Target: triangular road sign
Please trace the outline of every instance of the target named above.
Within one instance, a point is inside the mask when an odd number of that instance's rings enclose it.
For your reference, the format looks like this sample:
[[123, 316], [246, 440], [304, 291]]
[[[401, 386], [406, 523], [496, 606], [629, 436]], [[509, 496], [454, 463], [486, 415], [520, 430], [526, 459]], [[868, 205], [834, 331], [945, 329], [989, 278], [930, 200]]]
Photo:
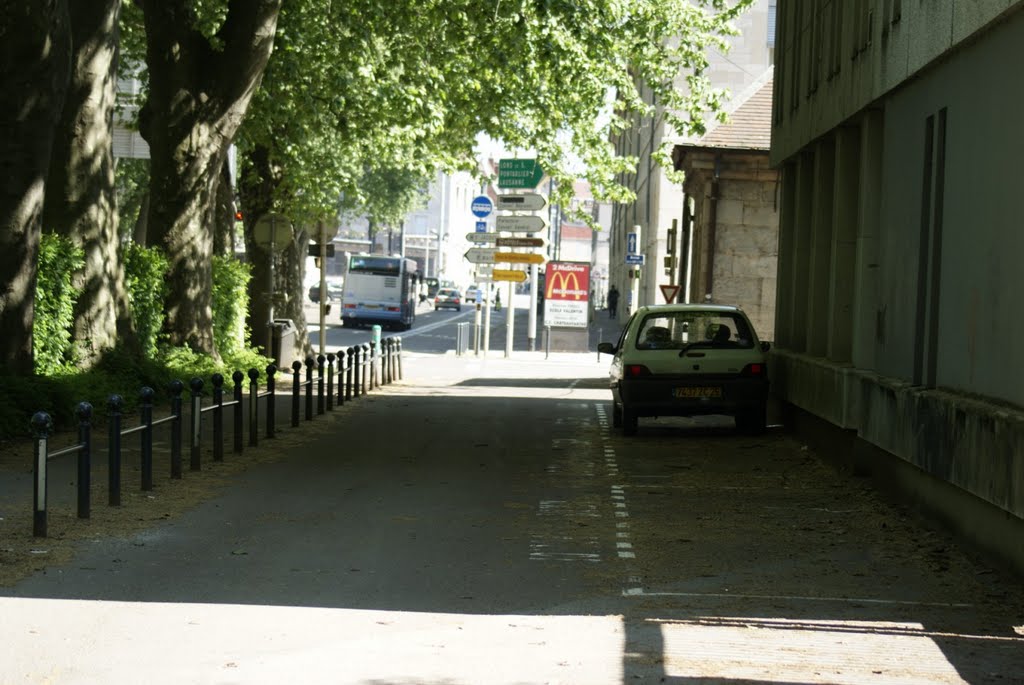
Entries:
[[678, 294], [680, 289], [680, 285], [660, 285], [659, 287], [667, 303], [673, 303]]

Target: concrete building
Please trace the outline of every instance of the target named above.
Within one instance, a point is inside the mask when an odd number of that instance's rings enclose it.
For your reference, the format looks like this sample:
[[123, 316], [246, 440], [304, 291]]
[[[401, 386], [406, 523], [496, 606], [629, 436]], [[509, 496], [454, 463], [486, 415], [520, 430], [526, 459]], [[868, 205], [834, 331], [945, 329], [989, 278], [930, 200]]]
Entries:
[[673, 152], [674, 168], [685, 173], [683, 219], [677, 240], [684, 264], [690, 265], [680, 276], [683, 301], [711, 301], [738, 305], [747, 311], [761, 340], [774, 339], [778, 228], [778, 172], [769, 166], [773, 71], [769, 69], [744, 92], [735, 96], [728, 123], [721, 124], [696, 141], [675, 146]]
[[465, 234], [475, 231], [476, 218], [471, 211], [472, 200], [479, 193], [480, 185], [471, 174], [464, 172], [450, 174], [438, 172], [428, 190], [428, 200], [425, 207], [410, 213], [406, 216], [404, 228], [404, 254], [419, 261], [421, 271], [427, 276], [450, 280], [460, 287], [465, 287], [473, 280], [472, 266], [462, 258], [470, 246]]
[[[658, 285], [678, 282], [678, 267], [674, 273], [666, 273], [665, 258], [668, 254], [667, 238], [673, 219], [682, 222], [683, 188], [670, 180], [653, 156], [666, 141], [681, 143], [692, 142], [670, 129], [661, 115], [654, 118], [636, 117], [633, 126], [611, 140], [618, 155], [638, 157], [639, 161], [636, 175], [622, 175], [618, 181], [633, 190], [638, 197], [634, 203], [615, 205], [611, 222], [609, 282], [615, 283], [623, 294], [620, 311], [633, 311], [638, 305], [664, 302]], [[710, 50], [707, 74], [716, 88], [726, 88], [733, 94], [741, 93], [761, 77], [772, 63], [773, 55], [775, 0], [759, 0], [735, 23], [740, 34], [729, 39], [731, 49], [726, 53]], [[627, 235], [634, 231], [634, 226], [640, 226], [638, 251], [646, 257], [634, 296], [630, 287], [636, 283], [627, 277], [625, 261]], [[641, 94], [647, 102], [653, 102], [651, 91], [644, 89]], [[685, 87], [684, 75], [680, 75], [678, 87]]]
[[1024, 360], [1015, 331], [1023, 329], [1016, 293], [1024, 291], [1024, 271], [1019, 267], [1021, 163], [1024, 145], [1020, 124], [1024, 95], [1015, 85], [1014, 68], [1024, 61], [1024, 2], [1005, 0], [972, 1], [824, 0], [815, 3], [779, 0], [771, 162], [782, 171], [776, 342], [772, 364], [773, 388], [793, 409], [799, 427], [826, 429], [831, 452], [898, 485], [909, 499], [939, 514], [961, 532], [1024, 570]]

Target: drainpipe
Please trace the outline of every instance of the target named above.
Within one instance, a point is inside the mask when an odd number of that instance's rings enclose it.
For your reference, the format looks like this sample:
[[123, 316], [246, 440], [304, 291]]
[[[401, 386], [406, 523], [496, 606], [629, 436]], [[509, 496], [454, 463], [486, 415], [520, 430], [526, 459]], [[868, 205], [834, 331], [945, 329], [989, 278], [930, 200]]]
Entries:
[[719, 195], [719, 181], [721, 165], [721, 154], [716, 154], [715, 158], [713, 176], [711, 187], [710, 204], [708, 220], [708, 261], [705, 276], [705, 299], [713, 295], [713, 272], [716, 250], [717, 210]]

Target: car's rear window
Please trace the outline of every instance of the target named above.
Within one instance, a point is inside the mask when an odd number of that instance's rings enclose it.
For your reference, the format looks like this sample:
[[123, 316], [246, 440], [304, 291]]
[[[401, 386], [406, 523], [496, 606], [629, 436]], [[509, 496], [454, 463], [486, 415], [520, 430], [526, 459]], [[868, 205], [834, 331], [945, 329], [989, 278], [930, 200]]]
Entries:
[[458, 296], [458, 292], [453, 289], [443, 288], [438, 291], [438, 296], [453, 297]]
[[731, 312], [709, 311], [653, 312], [645, 316], [638, 326], [635, 347], [639, 350], [674, 349], [678, 350], [696, 345], [703, 347], [718, 348], [748, 349], [754, 347], [754, 335], [749, 325], [743, 316]]

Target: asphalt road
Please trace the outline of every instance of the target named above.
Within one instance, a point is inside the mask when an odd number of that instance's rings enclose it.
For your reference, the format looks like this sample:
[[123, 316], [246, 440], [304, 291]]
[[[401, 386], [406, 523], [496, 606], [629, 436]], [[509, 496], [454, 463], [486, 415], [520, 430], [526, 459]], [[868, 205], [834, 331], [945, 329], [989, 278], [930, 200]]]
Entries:
[[[836, 473], [781, 430], [756, 438], [738, 436], [726, 418], [642, 422], [639, 436], [628, 440], [611, 428], [605, 364], [588, 354], [463, 357], [431, 353], [423, 332], [419, 352], [408, 341], [404, 380], [318, 420], [302, 445], [235, 477], [228, 489], [185, 515], [129, 536], [83, 543], [73, 561], [0, 591], [1, 682], [108, 683], [130, 682], [455, 684], [498, 683], [1004, 683], [1024, 681], [1024, 582], [983, 564], [947, 537], [877, 496], [866, 482]], [[459, 314], [420, 320], [442, 341]]]

